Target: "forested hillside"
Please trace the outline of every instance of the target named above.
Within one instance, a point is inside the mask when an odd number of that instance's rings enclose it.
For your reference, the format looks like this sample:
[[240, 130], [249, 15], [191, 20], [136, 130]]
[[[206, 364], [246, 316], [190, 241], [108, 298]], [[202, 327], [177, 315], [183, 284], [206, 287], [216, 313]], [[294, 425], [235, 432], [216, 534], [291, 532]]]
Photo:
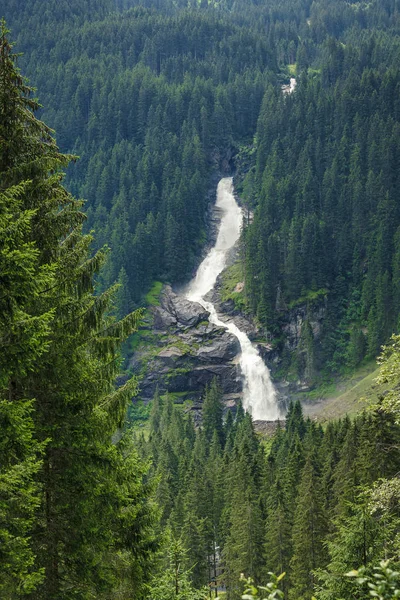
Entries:
[[312, 5], [296, 61], [298, 84], [294, 95], [283, 97], [278, 88], [270, 88], [264, 98], [257, 126], [254, 165], [245, 182], [249, 201], [257, 204], [253, 225], [246, 232], [246, 284], [251, 307], [268, 329], [277, 336], [287, 310], [301, 304], [310, 306], [310, 319], [313, 305], [325, 302], [326, 312], [318, 345], [314, 343], [309, 323], [305, 322], [303, 334], [308, 356], [308, 379], [321, 367], [327, 372], [336, 372], [345, 366], [355, 368], [365, 356], [376, 357], [380, 347], [398, 327], [399, 309], [399, 234], [400, 216], [398, 202], [399, 146], [399, 58], [398, 17], [394, 3], [361, 4], [329, 3]]
[[247, 233], [247, 280], [251, 301], [261, 320], [272, 328], [279, 326], [279, 312], [299, 299], [320, 295], [327, 297], [328, 311], [322, 342], [322, 361], [336, 369], [343, 363], [357, 365], [366, 353], [375, 357], [381, 345], [398, 326], [399, 308], [399, 230], [400, 218], [398, 204], [399, 144], [399, 75], [396, 55], [381, 57], [388, 40], [373, 36], [364, 41], [360, 48], [350, 45], [344, 47], [332, 40], [329, 44], [329, 59], [323, 64], [320, 77], [302, 77], [295, 98], [282, 99], [276, 91], [268, 95], [260, 115], [257, 134], [258, 144], [255, 177], [259, 198], [254, 224]]
[[[212, 595], [231, 600], [258, 598], [294, 600], [392, 600], [400, 595], [400, 413], [399, 408], [400, 338], [393, 337], [383, 353], [380, 382], [386, 391], [365, 414], [321, 425], [303, 417], [300, 403], [291, 402], [285, 422], [269, 424], [266, 435], [259, 434], [240, 403], [225, 409], [217, 379], [205, 389], [200, 420], [193, 421], [190, 408], [156, 392], [143, 431], [131, 430], [125, 418], [138, 381], [125, 373], [125, 385], [115, 385], [122, 365], [121, 345], [139, 326], [144, 313], [138, 308], [155, 279], [174, 284], [185, 281], [198, 261], [208, 235], [207, 209], [219, 174], [234, 169], [243, 203], [250, 209], [242, 237], [240, 259], [245, 278], [242, 303], [276, 347], [285, 346], [281, 328], [290, 310], [301, 305], [307, 313], [300, 336], [303, 363], [289, 353], [285, 369], [297, 378], [337, 373], [375, 355], [400, 325], [400, 213], [398, 195], [400, 164], [400, 8], [398, 0], [347, 2], [343, 0], [39, 0], [2, 0], [1, 22], [0, 53], [0, 597], [9, 600], [204, 600]], [[243, 597], [242, 573], [258, 586], [270, 581], [270, 587], [258, 594], [254, 587]], [[316, 305], [323, 311], [318, 343], [310, 323]], [[280, 86], [296, 76], [296, 91], [284, 95]], [[18, 66], [37, 88], [41, 107]]]
[[[321, 426], [303, 418], [300, 403], [292, 404], [287, 415], [285, 430], [279, 426], [272, 440], [262, 442], [255, 432], [250, 417], [239, 407], [234, 421], [230, 412], [223, 423], [220, 392], [214, 380], [204, 399], [202, 430], [195, 429], [190, 418], [183, 418], [180, 410], [168, 399], [163, 402], [156, 395], [152, 408], [148, 440], [141, 436], [138, 441], [144, 458], [152, 457], [152, 474], [158, 481], [157, 500], [162, 508], [160, 528], [169, 527], [170, 541], [188, 573], [194, 587], [226, 588], [228, 599], [240, 598], [243, 587], [239, 580], [241, 572], [259, 583], [269, 580], [268, 572], [286, 573], [280, 587], [289, 600], [309, 600], [318, 589], [318, 600], [368, 598], [367, 588], [360, 590], [355, 581], [344, 575], [356, 566], [366, 566], [369, 573], [382, 557], [392, 558], [398, 566], [399, 538], [398, 474], [400, 463], [400, 427], [393, 422], [396, 416], [381, 409], [362, 415], [351, 422], [349, 418], [329, 424], [324, 431]], [[165, 597], [157, 585], [152, 598], [165, 598], [174, 580], [162, 579]], [[172, 569], [171, 556], [165, 555], [164, 570]]]
[[[68, 171], [66, 185], [76, 196], [86, 198], [87, 230], [94, 228], [96, 249], [108, 243], [112, 254], [100, 276], [103, 289], [119, 280], [126, 290], [117, 303], [120, 317], [139, 304], [155, 278], [175, 283], [188, 278], [206, 240], [208, 195], [213, 175], [225, 167], [239, 147], [253, 148], [244, 187], [245, 202], [258, 209], [245, 237], [246, 296], [249, 308], [280, 347], [280, 330], [288, 309], [299, 304], [327, 303], [321, 340], [315, 343], [304, 327], [309, 380], [319, 372], [338, 372], [345, 366], [353, 368], [366, 356], [375, 357], [382, 343], [396, 330], [399, 310], [399, 215], [396, 206], [398, 163], [398, 91], [399, 21], [396, 2], [306, 2], [252, 1], [189, 2], [125, 1], [80, 2], [32, 3], [4, 0], [1, 8], [24, 54], [20, 62], [39, 90], [45, 120], [56, 129], [60, 147], [81, 157]], [[296, 72], [298, 84], [296, 94], [283, 96], [278, 83]], [[295, 360], [294, 370], [304, 377], [304, 366]], [[286, 372], [292, 368], [288, 357]]]
[[[111, 259], [101, 277], [107, 287], [119, 277], [128, 285], [131, 300], [137, 303], [156, 277], [176, 282], [188, 276], [205, 240], [207, 197], [211, 174], [231, 158], [233, 140], [252, 139], [263, 94], [276, 69], [276, 51], [264, 37], [227, 16], [201, 11], [170, 16], [145, 8], [136, 8], [122, 14], [110, 13], [105, 19], [106, 6], [88, 23], [83, 8], [63, 10], [63, 3], [58, 3], [53, 12], [55, 28], [46, 28], [45, 38], [21, 35], [21, 49], [26, 50], [25, 69], [35, 80], [45, 107], [44, 118], [55, 127], [60, 146], [81, 156], [79, 163], [68, 171], [68, 186], [77, 195], [87, 199], [88, 228], [95, 228], [97, 248], [109, 243], [112, 249]], [[18, 17], [36, 32], [41, 28], [39, 5], [36, 23], [31, 14], [22, 15], [7, 3], [3, 10], [12, 25]]]

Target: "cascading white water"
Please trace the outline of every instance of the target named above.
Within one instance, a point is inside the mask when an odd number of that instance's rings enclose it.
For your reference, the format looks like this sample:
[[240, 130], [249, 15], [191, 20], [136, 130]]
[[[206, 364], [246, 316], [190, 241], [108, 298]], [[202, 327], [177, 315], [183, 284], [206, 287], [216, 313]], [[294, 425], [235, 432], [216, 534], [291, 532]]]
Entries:
[[254, 420], [276, 420], [282, 416], [277, 403], [276, 392], [270, 378], [269, 371], [256, 349], [251, 343], [247, 335], [233, 323], [225, 323], [219, 319], [214, 304], [203, 299], [214, 286], [218, 276], [225, 267], [229, 251], [235, 244], [239, 238], [243, 220], [242, 211], [236, 202], [233, 193], [232, 178], [222, 178], [218, 185], [216, 206], [221, 210], [222, 216], [216, 243], [200, 265], [195, 277], [186, 288], [185, 295], [188, 300], [198, 302], [210, 312], [209, 321], [226, 329], [238, 338], [241, 348], [240, 365], [244, 379], [243, 404], [246, 411], [250, 412]]

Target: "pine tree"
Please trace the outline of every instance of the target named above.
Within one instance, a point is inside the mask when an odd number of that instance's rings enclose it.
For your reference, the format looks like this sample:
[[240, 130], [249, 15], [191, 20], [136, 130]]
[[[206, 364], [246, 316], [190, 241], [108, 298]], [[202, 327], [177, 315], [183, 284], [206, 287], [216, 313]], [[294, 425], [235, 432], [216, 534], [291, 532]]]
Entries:
[[309, 450], [303, 470], [298, 490], [298, 501], [294, 518], [293, 533], [293, 556], [291, 560], [291, 575], [293, 586], [290, 590], [289, 597], [298, 600], [307, 600], [313, 592], [313, 571], [317, 568], [325, 565], [326, 559], [323, 543], [327, 528], [326, 516], [323, 510], [323, 503], [315, 447]]
[[118, 280], [119, 288], [116, 295], [116, 313], [118, 318], [122, 319], [132, 311], [133, 304], [130, 292], [130, 288], [129, 279], [127, 275], [126, 270], [122, 267], [120, 271], [118, 276]]
[[218, 437], [221, 447], [223, 447], [224, 439], [223, 416], [222, 392], [215, 377], [211, 383], [209, 388], [206, 388], [205, 396], [202, 409], [202, 419], [205, 435], [209, 443], [210, 443], [216, 430]]
[[360, 483], [360, 477], [361, 473], [358, 472], [356, 461], [357, 450], [359, 438], [359, 423], [350, 423], [347, 429], [345, 435], [341, 448], [339, 461], [335, 470], [334, 477], [333, 491], [335, 500], [335, 510], [337, 514], [346, 514], [348, 506], [348, 502], [354, 502], [357, 492], [357, 488]]
[[224, 439], [227, 440], [231, 433], [233, 429], [234, 425], [234, 421], [233, 417], [232, 412], [231, 410], [228, 410], [225, 421], [224, 426]]
[[188, 565], [192, 570], [192, 581], [197, 588], [209, 582], [210, 578], [209, 560], [210, 550], [210, 534], [212, 530], [211, 515], [212, 495], [206, 469], [207, 463], [207, 442], [204, 432], [200, 431], [197, 435], [185, 483], [185, 515], [183, 529], [183, 537], [187, 550]]
[[209, 495], [208, 512], [208, 520], [209, 524], [208, 531], [208, 556], [209, 560], [211, 577], [209, 579], [214, 582], [215, 590], [218, 588], [218, 549], [221, 545], [222, 540], [221, 535], [221, 520], [224, 504], [224, 467], [221, 449], [217, 431], [214, 431], [214, 435], [211, 444], [209, 454], [207, 461], [206, 470], [208, 482]]
[[160, 564], [160, 572], [155, 574], [151, 583], [149, 592], [147, 596], [148, 600], [203, 600], [205, 592], [204, 589], [196, 591], [190, 581], [190, 569], [185, 569], [186, 561], [186, 553], [181, 541], [170, 537], [166, 541], [167, 549], [167, 559], [164, 564]]
[[[293, 516], [289, 506], [289, 499], [283, 482], [279, 476], [269, 492], [266, 522], [265, 549], [266, 567], [267, 572], [282, 573], [288, 573], [290, 569], [290, 561], [292, 554], [292, 541], [291, 536]], [[287, 592], [289, 581], [289, 576], [287, 575], [283, 584], [284, 591]]]
[[239, 598], [239, 575], [243, 572], [257, 580], [261, 578], [263, 559], [261, 550], [263, 546], [264, 538], [262, 523], [262, 509], [260, 501], [260, 466], [261, 458], [250, 415], [246, 414], [243, 420], [239, 425], [227, 475], [226, 490], [227, 495], [226, 499], [227, 513], [224, 518], [229, 525], [229, 530], [225, 540], [223, 552], [224, 577], [228, 587], [228, 598]]
[[344, 575], [355, 566], [367, 566], [377, 560], [382, 547], [382, 538], [387, 534], [378, 524], [368, 510], [366, 499], [361, 497], [356, 504], [352, 503], [348, 505], [348, 515], [344, 518], [340, 518], [336, 523], [336, 532], [334, 537], [329, 540], [328, 547], [330, 559], [326, 569], [318, 569], [317, 578], [320, 582], [318, 586], [318, 597], [322, 600], [334, 600], [341, 598], [348, 600], [355, 598], [364, 598], [365, 594], [357, 592], [354, 582]]
[[[37, 275], [25, 305], [18, 309], [18, 296], [10, 306], [19, 320], [24, 312], [28, 317], [23, 334], [33, 349], [31, 358], [26, 360], [26, 368], [8, 375], [9, 399], [14, 405], [10, 431], [21, 439], [20, 449], [6, 464], [17, 465], [22, 488], [16, 499], [16, 513], [9, 522], [15, 527], [21, 497], [26, 494], [27, 508], [20, 517], [21, 559], [15, 570], [10, 551], [6, 579], [18, 586], [23, 572], [27, 573], [26, 593], [32, 598], [49, 599], [69, 597], [69, 590], [73, 587], [76, 599], [117, 588], [129, 563], [131, 577], [138, 578], [130, 593], [139, 598], [153, 543], [150, 521], [153, 513], [143, 481], [145, 469], [134, 454], [124, 461], [126, 443], [112, 444], [112, 434], [123, 424], [128, 402], [137, 388], [134, 379], [116, 390], [113, 383], [119, 369], [119, 344], [136, 328], [140, 313], [134, 313], [117, 323], [109, 317], [114, 289], [95, 297], [93, 277], [104, 261], [104, 252], [89, 256], [90, 236], [82, 236], [81, 229], [84, 217], [80, 210], [81, 205], [63, 188], [60, 169], [68, 164], [70, 157], [60, 154], [49, 129], [34, 117], [37, 104], [15, 66], [16, 59], [8, 40], [4, 22], [1, 33], [0, 77], [2, 142], [0, 149], [1, 195], [18, 198], [15, 210], [22, 219], [25, 238], [21, 247], [20, 265], [28, 267], [25, 276]], [[27, 530], [36, 554], [35, 560], [27, 545]], [[26, 424], [16, 427], [18, 411], [20, 417], [27, 416]], [[42, 462], [34, 458], [44, 445]], [[42, 489], [40, 505], [37, 500], [37, 485]], [[35, 580], [29, 570], [45, 576]], [[142, 558], [136, 554], [142, 545]], [[21, 291], [26, 292], [28, 288], [24, 282]]]
[[[44, 444], [39, 442], [35, 434], [33, 421], [34, 401], [18, 387], [20, 379], [35, 370], [37, 362], [47, 350], [54, 312], [38, 304], [38, 300], [54, 282], [54, 264], [41, 265], [39, 249], [32, 241], [36, 210], [25, 203], [32, 185], [17, 174], [20, 167], [16, 159], [23, 135], [23, 123], [21, 119], [30, 103], [26, 97], [31, 92], [15, 67], [15, 57], [7, 37], [8, 32], [2, 20], [0, 38], [0, 271], [0, 337], [2, 350], [0, 360], [0, 425], [2, 433], [0, 444], [0, 561], [2, 565], [0, 572], [0, 593], [5, 597], [14, 597], [17, 592], [22, 596], [36, 587], [43, 579], [43, 572], [35, 562], [35, 554], [31, 542], [31, 533], [40, 499], [41, 490], [36, 477], [42, 463]], [[19, 127], [15, 130], [15, 113], [19, 116]]]
[[[17, 381], [35, 368], [38, 361], [48, 347], [48, 339], [54, 312], [36, 307], [37, 300], [53, 282], [52, 268], [42, 268], [39, 262], [39, 252], [31, 240], [34, 211], [24, 209], [22, 201], [26, 186], [21, 184], [9, 187], [0, 186], [0, 271], [2, 275], [0, 285], [0, 337], [2, 349], [0, 359], [0, 428], [2, 432], [0, 444], [0, 547], [0, 561], [3, 566], [0, 575], [0, 593], [6, 597], [11, 596], [16, 588], [21, 594], [30, 591], [42, 578], [42, 573], [34, 564], [35, 555], [30, 543], [30, 534], [36, 510], [40, 502], [40, 491], [36, 475], [41, 466], [41, 458], [44, 447], [35, 436], [33, 419], [34, 401], [23, 395], [17, 388]], [[6, 32], [3, 25], [1, 44], [1, 57], [7, 52], [5, 36]], [[0, 137], [8, 124], [0, 118]], [[1, 106], [5, 91], [0, 81]]]
[[289, 408], [286, 418], [286, 431], [287, 431], [289, 440], [293, 438], [295, 435], [297, 433], [301, 440], [303, 438], [306, 430], [303, 415], [301, 403], [298, 399], [295, 403], [291, 402]]
[[157, 387], [152, 403], [151, 408], [149, 424], [150, 426], [151, 434], [157, 437], [160, 432], [160, 422], [161, 416], [162, 402], [160, 396], [158, 387]]

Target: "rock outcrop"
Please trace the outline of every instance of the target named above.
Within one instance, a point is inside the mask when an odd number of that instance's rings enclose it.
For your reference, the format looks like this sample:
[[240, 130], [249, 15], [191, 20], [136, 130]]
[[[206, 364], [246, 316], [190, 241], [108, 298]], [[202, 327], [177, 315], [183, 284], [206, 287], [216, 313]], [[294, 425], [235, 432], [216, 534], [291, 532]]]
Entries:
[[[301, 364], [306, 362], [305, 357], [307, 350], [304, 346], [304, 327], [306, 323], [311, 329], [314, 355], [317, 356], [326, 312], [326, 299], [323, 295], [312, 301], [293, 307], [282, 312], [280, 336], [275, 338], [262, 328], [256, 326], [253, 320], [244, 315], [237, 306], [232, 298], [221, 300], [223, 279], [219, 277], [210, 297], [222, 320], [226, 322], [233, 321], [251, 340], [256, 342], [258, 350], [264, 361], [268, 366], [274, 379], [274, 384], [278, 392], [282, 404], [296, 392], [306, 392], [311, 389], [310, 382], [301, 370]], [[243, 292], [243, 287], [240, 281], [232, 291], [239, 294]], [[295, 370], [292, 365], [291, 361], [297, 365]], [[316, 372], [318, 367], [315, 365]]]
[[168, 392], [174, 395], [175, 401], [190, 399], [197, 405], [204, 393], [204, 389], [216, 376], [228, 401], [232, 396], [242, 391], [242, 383], [236, 358], [240, 351], [240, 345], [237, 338], [224, 329], [209, 322], [209, 313], [200, 304], [189, 301], [175, 293], [170, 286], [164, 286], [160, 298], [160, 305], [151, 308], [148, 320], [148, 331], [142, 335], [143, 343], [136, 351], [130, 362], [130, 368], [135, 373], [141, 375], [140, 396], [145, 401], [150, 400], [158, 387], [161, 394]]
[[191, 302], [182, 296], [175, 294], [170, 286], [165, 286], [160, 296], [160, 301], [161, 307], [154, 310], [158, 323], [168, 323], [172, 325], [176, 324], [185, 327], [195, 327], [200, 323], [207, 320], [210, 313], [202, 307], [199, 303]]

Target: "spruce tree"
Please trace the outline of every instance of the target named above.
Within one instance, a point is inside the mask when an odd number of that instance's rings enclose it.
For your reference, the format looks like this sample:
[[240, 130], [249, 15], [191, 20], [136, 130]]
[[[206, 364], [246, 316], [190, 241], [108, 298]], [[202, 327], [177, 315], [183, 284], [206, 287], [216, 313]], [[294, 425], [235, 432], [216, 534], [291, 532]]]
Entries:
[[23, 116], [30, 103], [27, 99], [30, 90], [14, 66], [16, 58], [7, 37], [8, 32], [2, 20], [0, 38], [0, 284], [0, 336], [2, 349], [0, 359], [0, 426], [2, 434], [0, 444], [0, 563], [0, 594], [5, 597], [15, 597], [16, 593], [23, 595], [35, 588], [43, 579], [43, 572], [35, 562], [35, 552], [31, 542], [31, 533], [40, 499], [41, 490], [37, 478], [37, 472], [41, 468], [44, 446], [35, 435], [33, 418], [34, 400], [17, 385], [21, 379], [36, 369], [37, 362], [48, 349], [49, 337], [54, 311], [39, 304], [39, 300], [54, 283], [54, 264], [41, 265], [40, 252], [32, 239], [36, 209], [27, 205], [27, 198], [31, 190], [31, 183], [23, 178], [18, 172], [21, 167], [17, 160], [18, 153], [23, 147]]
[[[38, 105], [16, 67], [16, 58], [7, 39], [7, 31], [3, 22], [0, 43], [1, 118], [0, 175], [2, 197], [13, 197], [16, 214], [24, 220], [25, 237], [22, 241], [20, 265], [26, 267], [25, 279], [37, 276], [29, 291], [25, 281], [10, 307], [19, 320], [24, 311], [28, 318], [20, 332], [26, 339], [26, 349], [32, 344], [33, 351], [19, 370], [12, 369], [2, 384], [8, 386], [13, 415], [10, 429], [20, 439], [18, 452], [2, 464], [18, 466], [22, 488], [16, 499], [17, 510], [10, 522], [12, 527], [22, 495], [26, 493], [27, 509], [20, 515], [21, 561], [16, 567], [8, 551], [7, 586], [13, 578], [14, 594], [24, 571], [32, 570], [45, 577], [27, 578], [26, 590], [18, 590], [32, 598], [53, 600], [67, 598], [73, 588], [76, 599], [117, 589], [125, 576], [134, 580], [129, 597], [140, 597], [153, 543], [151, 522], [153, 513], [144, 482], [145, 469], [133, 452], [126, 461], [127, 442], [112, 444], [112, 435], [124, 422], [128, 402], [137, 387], [133, 379], [117, 390], [113, 383], [120, 364], [119, 345], [137, 326], [140, 313], [134, 313], [117, 323], [109, 317], [114, 289], [94, 297], [94, 278], [104, 259], [104, 252], [89, 256], [91, 237], [82, 235], [81, 229], [84, 218], [80, 204], [63, 188], [61, 170], [71, 159], [58, 151], [51, 130], [33, 116]], [[25, 303], [18, 308], [22, 293], [30, 292]], [[27, 548], [27, 531], [36, 557]], [[26, 424], [17, 426], [19, 417], [27, 416]], [[34, 458], [44, 446], [41, 462]], [[42, 491], [39, 503], [37, 494], [38, 485]], [[6, 444], [1, 450], [9, 454]]]
[[319, 584], [316, 586], [318, 590], [318, 598], [322, 600], [335, 600], [340, 597], [346, 600], [363, 599], [365, 594], [357, 590], [353, 580], [345, 575], [349, 570], [363, 566], [369, 566], [379, 559], [379, 555], [382, 550], [383, 542], [387, 532], [381, 528], [368, 509], [367, 495], [363, 494], [357, 499], [357, 503], [349, 503], [347, 515], [336, 520], [336, 534], [330, 538], [327, 545], [330, 559], [326, 569], [318, 569], [316, 573]]
[[[30, 542], [30, 534], [34, 521], [35, 512], [40, 502], [40, 489], [36, 476], [40, 468], [44, 444], [39, 442], [35, 435], [33, 417], [34, 401], [17, 388], [17, 381], [36, 368], [37, 362], [48, 347], [48, 339], [54, 314], [52, 310], [36, 307], [37, 301], [53, 283], [53, 269], [40, 266], [39, 253], [32, 240], [32, 221], [36, 211], [23, 208], [23, 200], [27, 185], [23, 183], [8, 186], [1, 176], [0, 183], [0, 336], [1, 343], [0, 364], [0, 528], [0, 596], [11, 597], [16, 589], [21, 594], [29, 591], [42, 580], [43, 574], [35, 564], [35, 554]], [[0, 138], [5, 139], [5, 133], [9, 126], [4, 116], [8, 103], [4, 76], [0, 81]], [[3, 24], [0, 52], [5, 75], [10, 49], [7, 45], [5, 28]], [[0, 153], [5, 152], [5, 145], [0, 145]]]
[[288, 505], [287, 491], [279, 475], [273, 487], [269, 492], [268, 508], [266, 520], [265, 551], [266, 567], [267, 572], [282, 573], [287, 573], [283, 586], [284, 591], [287, 591], [289, 580], [290, 561], [292, 554], [292, 542], [291, 535], [293, 516]]
[[298, 501], [294, 518], [293, 533], [293, 556], [291, 560], [291, 576], [293, 584], [288, 597], [295, 600], [308, 600], [313, 590], [313, 571], [317, 568], [325, 565], [326, 559], [323, 543], [327, 530], [327, 520], [323, 508], [323, 502], [315, 448], [310, 448], [303, 469], [298, 491]]
[[181, 540], [173, 538], [168, 531], [166, 543], [167, 551], [166, 561], [160, 563], [160, 570], [154, 576], [147, 596], [148, 600], [203, 600], [205, 596], [205, 589], [196, 590], [193, 586], [190, 580], [190, 569], [186, 568], [187, 559], [185, 550]]
[[223, 415], [222, 392], [215, 377], [213, 379], [209, 388], [207, 386], [202, 411], [202, 419], [205, 436], [210, 444], [215, 431], [217, 432], [219, 441], [222, 448], [224, 441]]
[[229, 528], [225, 540], [223, 552], [224, 577], [228, 587], [228, 598], [239, 598], [239, 577], [242, 572], [260, 581], [263, 562], [262, 551], [264, 539], [261, 502], [259, 489], [260, 483], [260, 467], [261, 459], [258, 442], [254, 432], [250, 416], [246, 414], [243, 421], [239, 424], [232, 455], [228, 469], [226, 489], [226, 501], [227, 513], [224, 517], [225, 523]]

